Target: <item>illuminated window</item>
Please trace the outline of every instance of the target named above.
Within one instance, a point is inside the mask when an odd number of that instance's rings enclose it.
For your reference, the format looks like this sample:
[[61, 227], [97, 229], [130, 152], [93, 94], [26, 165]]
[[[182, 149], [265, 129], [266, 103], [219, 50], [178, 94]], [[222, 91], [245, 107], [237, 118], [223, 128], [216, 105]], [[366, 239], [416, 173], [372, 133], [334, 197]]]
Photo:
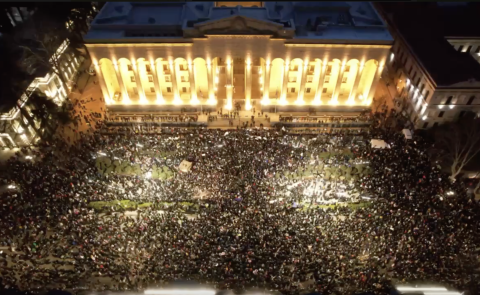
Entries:
[[150, 92], [154, 93], [155, 92], [155, 88], [154, 87], [150, 87]]
[[463, 45], [461, 45], [458, 49], [459, 52], [462, 52], [463, 49]]
[[187, 92], [187, 88], [186, 87], [182, 87], [182, 92], [185, 93]]
[[148, 77], [149, 82], [153, 82], [153, 77], [154, 76], [150, 75]]
[[172, 92], [171, 87], [167, 87], [167, 92], [170, 93]]
[[179, 64], [179, 69], [183, 71], [184, 69], [185, 71], [184, 66], [182, 63], [180, 66]]
[[312, 76], [308, 76], [307, 78], [307, 82], [310, 83], [313, 81], [313, 77]]
[[329, 83], [330, 80], [330, 76], [326, 76], [325, 79], [324, 83], [325, 81], [325, 83]]
[[133, 87], [133, 91], [136, 96], [138, 93], [138, 91], [136, 87]]
[[295, 88], [291, 88], [291, 93], [295, 93]]
[[293, 83], [296, 82], [296, 77], [291, 77], [289, 82]]
[[323, 88], [322, 94], [323, 93], [327, 93], [327, 88]]
[[171, 82], [171, 78], [168, 74], [166, 77], [165, 75], [165, 82]]
[[342, 79], [342, 83], [346, 83], [347, 81], [347, 77], [343, 77]]
[[131, 76], [130, 78], [131, 82], [135, 82], [136, 81], [134, 76]]
[[306, 93], [310, 93], [311, 92], [311, 88], [306, 88]]
[[187, 82], [186, 79], [186, 77], [185, 76], [181, 76], [181, 82]]
[[150, 65], [145, 65], [147, 73], [148, 72], [152, 71], [151, 70]]
[[168, 65], [164, 64], [163, 66], [163, 70], [166, 71], [168, 71]]
[[127, 68], [128, 66], [128, 71], [133, 71], [132, 65], [128, 65]]

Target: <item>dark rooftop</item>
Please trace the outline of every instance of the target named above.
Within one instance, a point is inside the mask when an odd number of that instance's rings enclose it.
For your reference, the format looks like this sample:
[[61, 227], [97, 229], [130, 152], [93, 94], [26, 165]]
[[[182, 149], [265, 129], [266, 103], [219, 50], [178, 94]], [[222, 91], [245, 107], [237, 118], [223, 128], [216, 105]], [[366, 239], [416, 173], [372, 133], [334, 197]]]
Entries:
[[[457, 52], [449, 42], [445, 38], [447, 32], [453, 36], [459, 36], [459, 32], [465, 32], [461, 35], [466, 37], [466, 34], [472, 34], [476, 31], [472, 27], [479, 28], [476, 26], [472, 26], [472, 18], [475, 13], [480, 17], [480, 9], [475, 11], [473, 6], [459, 6], [451, 7], [439, 6], [434, 3], [382, 3], [377, 4], [390, 16], [390, 20], [412, 49], [438, 86], [446, 86], [474, 79], [480, 82], [480, 64], [469, 54]], [[477, 29], [477, 36], [480, 34]]]

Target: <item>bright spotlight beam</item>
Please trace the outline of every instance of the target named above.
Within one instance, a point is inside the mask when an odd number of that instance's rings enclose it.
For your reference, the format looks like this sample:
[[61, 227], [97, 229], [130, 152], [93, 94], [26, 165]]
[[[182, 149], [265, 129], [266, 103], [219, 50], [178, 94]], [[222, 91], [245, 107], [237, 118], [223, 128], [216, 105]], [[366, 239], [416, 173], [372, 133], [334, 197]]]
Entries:
[[175, 289], [171, 290], [167, 289], [159, 289], [157, 290], [145, 290], [144, 293], [146, 295], [184, 295], [182, 294], [189, 295], [215, 295], [216, 291], [212, 290], [200, 289], [201, 290], [195, 289], [183, 289], [185, 290], [179, 289]]

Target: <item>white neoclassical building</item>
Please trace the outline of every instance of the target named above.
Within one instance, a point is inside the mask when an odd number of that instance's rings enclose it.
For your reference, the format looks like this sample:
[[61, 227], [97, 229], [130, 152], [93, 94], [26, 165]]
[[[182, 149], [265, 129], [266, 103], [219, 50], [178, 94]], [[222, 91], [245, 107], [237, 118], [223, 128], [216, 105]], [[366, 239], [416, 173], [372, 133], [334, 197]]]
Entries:
[[371, 102], [393, 40], [382, 20], [369, 2], [161, 2], [154, 3], [132, 2], [110, 2], [105, 5], [91, 24], [91, 29], [85, 37], [86, 44], [97, 72], [104, 97], [110, 110], [126, 110], [130, 108], [159, 111], [180, 106], [210, 105], [229, 109], [238, 104], [247, 111], [253, 106], [288, 111], [305, 108], [336, 110], [357, 110], [367, 108]]

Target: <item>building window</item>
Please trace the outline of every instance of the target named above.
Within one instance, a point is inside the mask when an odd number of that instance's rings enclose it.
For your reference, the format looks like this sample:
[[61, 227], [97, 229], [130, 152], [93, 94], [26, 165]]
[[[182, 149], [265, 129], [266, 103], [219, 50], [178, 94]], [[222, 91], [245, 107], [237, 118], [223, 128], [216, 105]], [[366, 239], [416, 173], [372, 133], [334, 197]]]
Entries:
[[153, 77], [154, 76], [150, 75], [148, 77], [149, 82], [153, 82]]
[[182, 63], [180, 66], [179, 64], [179, 68], [182, 72], [184, 70], [184, 66]]
[[295, 93], [295, 88], [291, 88], [291, 93]]
[[135, 82], [136, 81], [134, 76], [131, 76], [130, 78], [131, 82]]
[[171, 90], [171, 87], [167, 87], [167, 92], [169, 93], [173, 92]]
[[182, 87], [182, 92], [185, 93], [187, 92], [187, 88], [186, 87]]
[[480, 53], [480, 46], [477, 46], [476, 51], [475, 49], [475, 53]]
[[323, 93], [327, 93], [327, 88], [323, 88], [322, 94]]
[[463, 45], [461, 45], [460, 47], [459, 45], [458, 51], [461, 52], [462, 52], [463, 48]]
[[308, 76], [307, 78], [307, 82], [310, 83], [313, 81], [313, 77], [312, 76]]
[[306, 88], [306, 93], [310, 93], [311, 92], [311, 88]]
[[342, 83], [346, 83], [347, 81], [347, 77], [343, 77], [342, 79]]
[[150, 87], [150, 92], [154, 93], [155, 92], [155, 88], [154, 87]]
[[291, 77], [289, 82], [291, 83], [295, 83], [296, 81], [296, 77], [292, 77], [292, 79]]
[[128, 65], [128, 67], [127, 65], [128, 71], [133, 71], [133, 69], [132, 65]]
[[145, 65], [147, 73], [148, 72], [152, 71], [151, 70], [150, 65]]
[[461, 111], [459, 114], [459, 117], [462, 118], [465, 114], [466, 112], [465, 111]]
[[413, 82], [415, 79], [417, 75], [417, 72], [415, 72], [411, 80]]
[[468, 53], [471, 51], [472, 47], [472, 45], [468, 46], [468, 47], [466, 51]]
[[419, 88], [420, 93], [423, 93], [424, 87], [425, 89], [425, 85], [426, 84], [422, 83]]
[[186, 82], [186, 80], [185, 76], [181, 76], [181, 82]]
[[471, 96], [468, 100], [466, 104], [469, 105], [471, 105], [473, 102], [475, 98], [475, 96]]
[[298, 65], [293, 65], [290, 67], [290, 71], [298, 71]]
[[165, 75], [165, 82], [171, 82], [171, 78], [168, 74], [166, 77]]
[[424, 129], [428, 127], [429, 123], [427, 122], [424, 123], [422, 128]]
[[441, 118], [442, 118], [445, 112], [444, 111], [440, 111], [438, 117]]
[[453, 98], [453, 96], [449, 96], [446, 101], [445, 104], [446, 105], [450, 105], [451, 102]]
[[135, 87], [133, 87], [133, 91], [136, 96], [138, 93], [137, 88]]
[[166, 71], [168, 71], [168, 65], [166, 64], [163, 65], [163, 70]]
[[437, 127], [438, 126], [438, 122], [435, 122], [433, 125], [433, 127]]
[[312, 65], [310, 66], [309, 67], [309, 72], [313, 72], [314, 70], [314, 66]]
[[330, 77], [331, 76], [326, 76], [325, 79], [324, 83], [329, 83]]

